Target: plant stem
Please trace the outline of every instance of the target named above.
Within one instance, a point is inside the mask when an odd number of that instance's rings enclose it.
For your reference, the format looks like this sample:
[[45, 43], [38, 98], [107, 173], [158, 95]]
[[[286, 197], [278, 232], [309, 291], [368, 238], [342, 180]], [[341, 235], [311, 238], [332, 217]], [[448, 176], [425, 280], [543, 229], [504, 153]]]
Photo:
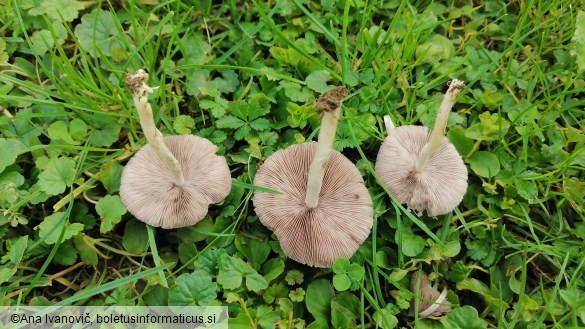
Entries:
[[347, 90], [342, 87], [337, 87], [322, 95], [317, 102], [317, 108], [323, 112], [323, 116], [314, 156], [309, 169], [305, 201], [305, 205], [310, 209], [314, 209], [317, 207], [326, 167], [331, 154], [336, 132], [337, 125], [341, 114], [341, 110], [342, 98], [347, 94]]
[[145, 82], [149, 75], [143, 70], [138, 70], [136, 73], [127, 75], [125, 81], [127, 85], [132, 92], [135, 106], [139, 115], [141, 127], [148, 142], [154, 150], [159, 158], [170, 168], [175, 177], [175, 185], [180, 186], [185, 185], [185, 179], [178, 161], [164, 143], [162, 135], [156, 127], [154, 123], [152, 108], [148, 101], [148, 95], [152, 93], [155, 89], [148, 86]]
[[440, 107], [429, 142], [424, 145], [422, 149], [415, 169], [419, 172], [423, 169], [431, 155], [441, 147], [444, 136], [449, 114], [455, 102], [457, 96], [465, 86], [462, 81], [455, 79], [451, 82]]

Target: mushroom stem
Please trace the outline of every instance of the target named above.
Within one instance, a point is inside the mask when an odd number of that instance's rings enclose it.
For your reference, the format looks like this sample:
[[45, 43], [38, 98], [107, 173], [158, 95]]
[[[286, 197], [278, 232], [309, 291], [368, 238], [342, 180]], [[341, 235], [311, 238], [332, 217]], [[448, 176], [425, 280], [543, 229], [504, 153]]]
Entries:
[[450, 84], [448, 89], [440, 106], [432, 133], [430, 139], [423, 147], [420, 153], [416, 167], [417, 172], [419, 172], [423, 169], [431, 155], [440, 148], [443, 143], [443, 139], [445, 135], [445, 131], [447, 124], [449, 114], [455, 102], [456, 98], [465, 85], [461, 80], [454, 79]]
[[165, 145], [163, 139], [161, 132], [157, 129], [154, 123], [152, 108], [148, 101], [148, 95], [152, 93], [155, 89], [148, 86], [145, 82], [149, 75], [143, 70], [138, 70], [136, 73], [127, 75], [125, 81], [126, 84], [133, 94], [133, 98], [140, 120], [141, 127], [148, 142], [154, 150], [159, 158], [170, 168], [175, 177], [175, 186], [183, 186], [185, 182], [184, 176], [179, 163], [175, 157]]
[[342, 98], [347, 94], [347, 90], [343, 87], [337, 87], [321, 95], [316, 104], [318, 110], [323, 111], [323, 117], [321, 123], [320, 130], [314, 156], [309, 169], [305, 201], [306, 208], [313, 209], [317, 207], [326, 167], [332, 151], [332, 147], [335, 139], [336, 129], [341, 113]]
[[390, 135], [391, 133], [395, 128], [395, 126], [389, 115], [385, 115], [383, 118], [387, 134]]

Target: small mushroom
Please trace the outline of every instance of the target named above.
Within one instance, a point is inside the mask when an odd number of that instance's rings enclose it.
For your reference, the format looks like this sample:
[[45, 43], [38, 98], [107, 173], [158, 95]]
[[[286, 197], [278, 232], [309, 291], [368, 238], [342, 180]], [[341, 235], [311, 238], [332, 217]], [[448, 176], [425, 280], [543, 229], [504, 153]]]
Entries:
[[279, 194], [256, 191], [253, 201], [256, 212], [261, 222], [275, 233], [286, 255], [298, 262], [312, 266], [323, 267], [330, 267], [335, 259], [342, 257], [350, 258], [369, 234], [373, 223], [373, 210], [372, 201], [360, 173], [351, 161], [338, 152], [332, 149], [337, 125], [341, 112], [342, 98], [348, 93], [344, 87], [337, 87], [321, 95], [316, 104], [317, 108], [324, 113], [317, 143], [297, 144], [276, 152], [263, 163], [255, 177], [254, 184], [283, 192]]
[[149, 75], [142, 69], [133, 74], [127, 74], [125, 82], [132, 92], [135, 105], [139, 114], [141, 126], [148, 143], [132, 157], [123, 170], [119, 195], [129, 211], [138, 219], [150, 225], [167, 229], [194, 225], [206, 216], [209, 204], [216, 203], [222, 200], [228, 195], [231, 188], [231, 175], [224, 157], [216, 155], [217, 147], [206, 139], [191, 135], [186, 135], [163, 137], [159, 130], [155, 127], [152, 110], [147, 98], [154, 89], [144, 84]]
[[459, 92], [465, 87], [464, 82], [457, 80], [453, 80], [441, 104], [432, 134], [425, 126], [404, 126], [396, 128], [385, 119], [389, 135], [383, 143], [378, 153], [375, 170], [382, 181], [398, 202], [404, 203], [420, 215], [426, 209], [428, 216], [436, 216], [448, 213], [458, 206], [462, 200], [467, 188], [467, 169], [461, 157], [455, 148], [445, 136], [445, 130], [449, 113]]
[[434, 317], [438, 317], [451, 311], [451, 303], [446, 298], [448, 292], [447, 288], [443, 288], [440, 294], [436, 285], [432, 286], [427, 276], [423, 271], [419, 283], [418, 280], [418, 271], [412, 274], [411, 281], [411, 291], [419, 296], [413, 299], [410, 315], [414, 315], [415, 308], [415, 304], [418, 300], [418, 316], [421, 318]]

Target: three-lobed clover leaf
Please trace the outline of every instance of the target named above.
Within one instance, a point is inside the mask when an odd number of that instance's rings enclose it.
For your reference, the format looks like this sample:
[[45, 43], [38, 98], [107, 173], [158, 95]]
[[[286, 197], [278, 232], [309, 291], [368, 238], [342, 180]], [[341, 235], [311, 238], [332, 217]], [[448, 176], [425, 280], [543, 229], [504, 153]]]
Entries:
[[358, 285], [362, 280], [364, 276], [365, 272], [364, 268], [360, 265], [356, 263], [351, 263], [349, 259], [343, 258], [339, 258], [332, 264], [332, 269], [335, 274], [333, 278], [333, 284], [336, 290], [340, 291], [344, 291], [349, 289], [354, 290], [358, 288]]

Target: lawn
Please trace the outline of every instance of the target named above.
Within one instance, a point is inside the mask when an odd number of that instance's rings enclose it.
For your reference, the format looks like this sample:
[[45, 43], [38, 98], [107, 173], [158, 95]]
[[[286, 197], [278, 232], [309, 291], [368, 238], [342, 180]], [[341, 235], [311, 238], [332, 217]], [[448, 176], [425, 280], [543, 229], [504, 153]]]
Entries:
[[[231, 328], [585, 328], [585, 4], [579, 1], [434, 1], [301, 0], [241, 1], [181, 0], [89, 1], [65, 0], [4, 0], [0, 10], [0, 305], [228, 305]], [[347, 157], [371, 200], [367, 237], [350, 259], [342, 257], [317, 267], [299, 264], [259, 216], [255, 195], [280, 196], [279, 191], [253, 183], [269, 157], [286, 148], [318, 139], [322, 126], [317, 99], [339, 85], [347, 88], [332, 148]], [[167, 230], [138, 221], [121, 199], [121, 175], [129, 160], [148, 143], [124, 76], [141, 69], [149, 73], [145, 84], [154, 88], [147, 98], [154, 112], [154, 123], [164, 136], [193, 135], [208, 139], [227, 162], [232, 189], [225, 199], [210, 205], [207, 214], [195, 225]], [[465, 82], [446, 121], [446, 135], [468, 171], [465, 195], [456, 208], [434, 217], [399, 202], [375, 170], [378, 151], [389, 132], [385, 115], [397, 126], [418, 125], [432, 129], [443, 98], [454, 78]]]

